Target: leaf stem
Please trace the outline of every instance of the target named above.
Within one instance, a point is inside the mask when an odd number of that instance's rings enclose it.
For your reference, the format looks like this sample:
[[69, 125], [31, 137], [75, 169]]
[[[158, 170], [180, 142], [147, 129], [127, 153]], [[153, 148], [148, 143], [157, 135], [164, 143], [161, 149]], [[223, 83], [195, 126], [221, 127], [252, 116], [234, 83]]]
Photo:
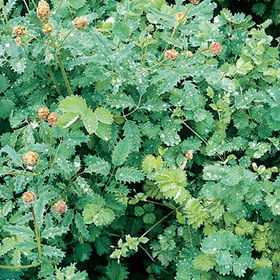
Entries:
[[61, 49], [64, 43], [72, 32], [75, 30], [75, 27], [74, 27], [70, 30], [69, 31], [65, 37], [64, 37], [63, 41], [59, 44], [58, 49], [59, 51]]
[[39, 266], [42, 263], [40, 262], [37, 263], [29, 265], [19, 266], [12, 266], [0, 265], [0, 269], [6, 269], [13, 270], [22, 269], [26, 269]]
[[11, 31], [7, 15], [5, 5], [3, 0], [1, 0], [1, 3], [3, 11], [4, 16], [6, 23], [8, 33], [11, 38]]
[[37, 225], [35, 216], [34, 209], [31, 203], [31, 208], [34, 224], [36, 237], [37, 241], [38, 252], [39, 258], [40, 263], [42, 259], [41, 245], [40, 236]]
[[49, 143], [50, 141], [49, 154], [49, 169], [51, 166], [52, 152], [53, 138], [53, 128], [54, 127], [50, 126], [50, 139]]
[[150, 228], [143, 234], [142, 234], [140, 238], [145, 236], [146, 235], [159, 224], [167, 218], [177, 210], [179, 209], [177, 208], [176, 208], [173, 210], [161, 219]]
[[56, 15], [59, 9], [60, 9], [61, 5], [64, 0], [61, 0], [58, 6], [55, 11], [55, 13]]
[[65, 69], [63, 65], [63, 63], [59, 53], [58, 47], [57, 47], [51, 34], [49, 34], [50, 36], [51, 41], [53, 45], [53, 46], [57, 52], [58, 59], [60, 67], [63, 77], [65, 84], [67, 88], [68, 93], [71, 94], [72, 94], [72, 92], [69, 81], [68, 80]]
[[51, 66], [46, 66], [46, 68], [51, 78], [51, 79], [53, 82], [59, 94], [61, 95], [62, 93], [61, 91], [58, 83], [53, 72], [50, 67]]
[[[177, 26], [175, 27], [174, 28], [172, 34], [170, 38], [170, 40], [173, 39], [173, 38], [177, 32], [179, 28], [182, 24], [187, 14], [190, 10], [193, 4], [192, 2], [186, 11], [183, 16], [180, 20]], [[165, 48], [160, 57], [159, 61], [161, 61], [163, 58], [166, 51], [170, 44], [168, 42]]]
[[4, 173], [8, 175], [21, 176], [28, 176], [26, 177], [31, 176], [38, 176], [42, 174], [43, 173], [22, 173], [18, 172], [10, 171], [1, 170], [0, 173]]

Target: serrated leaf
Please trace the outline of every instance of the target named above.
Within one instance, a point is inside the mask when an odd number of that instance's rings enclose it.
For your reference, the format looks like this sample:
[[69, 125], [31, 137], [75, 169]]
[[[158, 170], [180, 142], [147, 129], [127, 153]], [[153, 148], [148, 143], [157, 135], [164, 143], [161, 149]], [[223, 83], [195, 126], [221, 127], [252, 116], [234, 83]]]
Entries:
[[81, 8], [85, 5], [86, 1], [87, 0], [77, 0], [79, 1], [75, 0], [67, 0], [72, 8], [76, 9], [80, 9]]
[[22, 167], [22, 159], [20, 155], [11, 147], [9, 146], [4, 146], [6, 147], [2, 148], [1, 152], [4, 152], [8, 154], [14, 164], [18, 166]]
[[77, 113], [73, 112], [67, 112], [65, 113], [59, 117], [59, 121], [58, 126], [64, 128], [66, 128], [70, 126], [77, 120], [78, 120], [79, 116]]
[[14, 225], [10, 225], [8, 226], [4, 226], [3, 229], [8, 232], [12, 235], [14, 235], [24, 237], [30, 237], [34, 236], [34, 233], [32, 229], [28, 227], [22, 225], [12, 226]]
[[116, 166], [118, 166], [123, 165], [131, 151], [132, 147], [130, 142], [128, 138], [126, 138], [124, 139], [119, 141], [115, 147], [112, 156], [112, 163]]
[[106, 141], [108, 141], [111, 137], [111, 126], [108, 124], [103, 123], [99, 122], [98, 125], [96, 132], [96, 135], [102, 139]]
[[123, 168], [119, 168], [116, 172], [116, 174], [115, 176], [116, 180], [129, 183], [134, 182], [139, 182], [143, 180], [144, 180], [145, 176], [144, 175], [140, 170], [130, 167], [121, 167]]
[[90, 109], [86, 109], [85, 112], [82, 117], [83, 122], [88, 133], [91, 134], [96, 132], [98, 125], [98, 121], [96, 116]]
[[87, 156], [85, 159], [85, 160], [87, 167], [84, 172], [91, 173], [95, 173], [100, 174], [105, 176], [109, 174], [111, 167], [109, 163], [103, 159], [96, 156]]
[[42, 255], [49, 257], [62, 258], [65, 256], [65, 253], [61, 250], [55, 247], [46, 245], [42, 247]]
[[75, 218], [75, 224], [78, 230], [83, 237], [84, 238], [89, 238], [89, 231], [88, 231], [83, 218], [79, 213], [76, 213]]
[[115, 218], [114, 212], [111, 209], [107, 208], [100, 207], [99, 205], [92, 203], [91, 204], [87, 204], [83, 212], [83, 214], [84, 220], [86, 224], [90, 224], [94, 223], [96, 226], [100, 226], [109, 225]]
[[99, 121], [106, 124], [112, 124], [113, 122], [113, 117], [111, 113], [111, 112], [104, 108], [100, 107], [96, 109], [95, 112], [94, 112], [98, 120]]
[[41, 234], [41, 238], [49, 239], [50, 238], [55, 238], [56, 236], [60, 236], [67, 232], [68, 230], [68, 228], [64, 227], [50, 227], [50, 228], [43, 230], [43, 232]]
[[73, 112], [78, 114], [82, 114], [83, 113], [87, 110], [87, 106], [86, 102], [82, 97], [74, 95], [66, 97], [64, 100], [61, 101], [58, 108], [64, 112]]
[[0, 114], [0, 118], [4, 119], [8, 118], [11, 112], [14, 108], [15, 106], [14, 102], [13, 102], [9, 100], [0, 100], [0, 109], [1, 107]]
[[[9, 86], [10, 83], [8, 77], [1, 75], [0, 76], [0, 93], [4, 92]], [[4, 109], [4, 107], [2, 106], [0, 107]]]
[[7, 237], [2, 240], [3, 245], [0, 248], [0, 256], [1, 256], [13, 249], [14, 245], [16, 244], [16, 240], [13, 238]]

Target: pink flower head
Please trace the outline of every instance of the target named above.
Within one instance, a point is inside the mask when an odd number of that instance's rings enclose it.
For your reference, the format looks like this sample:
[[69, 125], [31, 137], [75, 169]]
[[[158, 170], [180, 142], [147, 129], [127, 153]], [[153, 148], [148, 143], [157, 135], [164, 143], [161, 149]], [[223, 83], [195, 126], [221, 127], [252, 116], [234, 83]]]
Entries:
[[53, 112], [49, 114], [48, 117], [48, 123], [52, 126], [56, 126], [58, 124], [59, 120], [59, 115]]
[[221, 53], [222, 49], [222, 47], [220, 43], [214, 42], [210, 45], [209, 49], [214, 56], [219, 55]]
[[66, 203], [63, 201], [59, 201], [53, 205], [55, 206], [53, 207], [55, 212], [58, 213], [62, 214], [67, 212], [67, 208], [68, 210]]
[[28, 192], [23, 193], [22, 197], [24, 202], [29, 204], [33, 203], [36, 199], [36, 198], [35, 194], [31, 191], [26, 191]]

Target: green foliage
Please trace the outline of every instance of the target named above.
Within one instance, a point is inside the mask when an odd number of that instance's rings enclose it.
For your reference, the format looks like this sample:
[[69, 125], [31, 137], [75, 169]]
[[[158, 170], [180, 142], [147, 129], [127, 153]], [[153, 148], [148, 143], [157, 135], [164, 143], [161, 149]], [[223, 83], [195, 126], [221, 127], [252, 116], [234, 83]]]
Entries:
[[[43, 24], [36, 16], [37, 1], [13, 1], [1, 1], [0, 34], [0, 203], [0, 279], [45, 280], [132, 279], [195, 280], [210, 279], [279, 279], [280, 208], [279, 141], [280, 67], [279, 50], [273, 37], [267, 34], [271, 20], [256, 26], [250, 17], [241, 13], [233, 14], [226, 9], [218, 11], [214, 1], [204, 0], [197, 4], [177, 0], [173, 6], [162, 0], [50, 1], [50, 12], [51, 35], [41, 31]], [[27, 166], [24, 154], [31, 151], [36, 152], [41, 160], [34, 167]], [[269, 2], [255, 2], [251, 9], [266, 17]], [[37, 114], [41, 107], [59, 115], [58, 125], [50, 118]], [[22, 194], [31, 190], [37, 198], [31, 205], [22, 201]], [[19, 40], [13, 32], [13, 28], [20, 25], [28, 30]], [[85, 16], [89, 24], [83, 29], [73, 28], [73, 22], [86, 20], [80, 16]], [[210, 50], [213, 42], [221, 44], [222, 52], [214, 56]], [[179, 56], [170, 61], [165, 52], [170, 50]], [[180, 22], [175, 18], [178, 13], [186, 14], [184, 20]], [[141, 271], [136, 272], [135, 262]]]

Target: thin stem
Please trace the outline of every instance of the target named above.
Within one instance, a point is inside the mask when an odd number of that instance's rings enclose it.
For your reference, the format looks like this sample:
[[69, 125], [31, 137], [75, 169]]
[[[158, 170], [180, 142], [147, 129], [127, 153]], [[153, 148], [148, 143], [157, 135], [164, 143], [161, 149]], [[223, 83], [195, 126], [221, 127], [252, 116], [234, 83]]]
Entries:
[[7, 30], [10, 37], [11, 35], [11, 31], [7, 15], [5, 5], [3, 0], [1, 0], [1, 3], [3, 11], [4, 17], [6, 22]]
[[29, 265], [21, 266], [10, 266], [0, 265], [0, 269], [6, 269], [13, 270], [22, 269], [26, 269], [39, 266], [42, 263], [40, 262], [37, 263]]
[[40, 263], [42, 259], [41, 244], [39, 232], [37, 226], [34, 210], [32, 205], [31, 204], [31, 209], [33, 217], [35, 230], [36, 237], [37, 241], [38, 252], [39, 258]]
[[62, 141], [61, 141], [58, 146], [57, 149], [56, 153], [55, 154], [54, 158], [50, 166], [50, 170], [52, 168], [53, 164], [54, 164], [56, 159], [58, 155], [59, 149], [61, 145]]
[[58, 50], [61, 49], [64, 43], [72, 32], [75, 30], [75, 27], [74, 27], [70, 30], [69, 31], [65, 37], [64, 37], [63, 41], [59, 44], [58, 49]]
[[148, 45], [149, 45], [148, 42], [148, 37], [147, 40], [145, 48], [144, 53], [141, 64], [142, 68], [144, 66], [146, 58]]
[[53, 138], [53, 128], [54, 127], [50, 126], [50, 140], [49, 155], [49, 169], [51, 166], [52, 152]]
[[[62, 59], [61, 58], [59, 54], [60, 53], [57, 53], [58, 57], [58, 59], [60, 67], [63, 77], [65, 84], [67, 88], [68, 93], [71, 94], [72, 94], [72, 92], [69, 81], [68, 81], [65, 69], [63, 65]], [[58, 47], [57, 47], [53, 38], [51, 34], [49, 34], [50, 36], [50, 38], [54, 48], [55, 48], [57, 52], [58, 51]]]
[[58, 57], [59, 64], [61, 69], [64, 81], [67, 88], [68, 93], [71, 94], [73, 93], [68, 80], [67, 77], [63, 64], [63, 63], [60, 57]]
[[60, 9], [61, 5], [64, 0], [61, 0], [56, 10], [55, 9], [55, 13], [56, 15], [59, 9]]
[[208, 143], [195, 131], [186, 123], [184, 122], [182, 123], [191, 131], [201, 140], [203, 141], [205, 145], [208, 145]]
[[139, 246], [149, 257], [154, 263], [155, 261], [154, 259], [150, 254], [143, 246], [139, 244]]
[[210, 50], [208, 49], [203, 49], [191, 55], [190, 57], [197, 55], [205, 51]]
[[[190, 10], [193, 4], [192, 2], [186, 11], [183, 16], [180, 20], [177, 26], [175, 27], [174, 27], [170, 40], [173, 39], [173, 38], [177, 32], [179, 28], [182, 24], [187, 14]], [[161, 56], [159, 60], [160, 61], [162, 60], [166, 51], [170, 44], [168, 42], [164, 50], [161, 55]]]
[[159, 62], [148, 68], [147, 68], [140, 72], [130, 77], [129, 80], [132, 79], [133, 79], [138, 76], [144, 73], [157, 66], [163, 63], [165, 60], [163, 60]]
[[128, 114], [124, 114], [124, 113], [123, 111], [123, 116], [127, 121], [126, 117], [132, 114], [136, 111], [141, 108], [140, 105], [142, 97], [141, 95], [139, 98], [138, 104], [137, 104], [135, 109], [129, 113]]
[[140, 238], [145, 236], [146, 235], [159, 224], [167, 218], [177, 210], [179, 209], [176, 208], [173, 210], [168, 214], [161, 219], [150, 228], [143, 234], [142, 234]]
[[24, 3], [28, 12], [29, 14], [30, 12], [30, 10], [25, 0], [23, 0]]
[[26, 177], [30, 176], [32, 177], [33, 176], [38, 176], [42, 174], [40, 173], [24, 173], [9, 171], [2, 170], [1, 172], [0, 170], [0, 173], [4, 173], [8, 175], [21, 176], [28, 176]]
[[46, 68], [51, 78], [51, 79], [56, 87], [57, 90], [60, 95], [63, 93], [61, 91], [58, 83], [53, 72], [50, 67], [51, 66], [46, 66]]

